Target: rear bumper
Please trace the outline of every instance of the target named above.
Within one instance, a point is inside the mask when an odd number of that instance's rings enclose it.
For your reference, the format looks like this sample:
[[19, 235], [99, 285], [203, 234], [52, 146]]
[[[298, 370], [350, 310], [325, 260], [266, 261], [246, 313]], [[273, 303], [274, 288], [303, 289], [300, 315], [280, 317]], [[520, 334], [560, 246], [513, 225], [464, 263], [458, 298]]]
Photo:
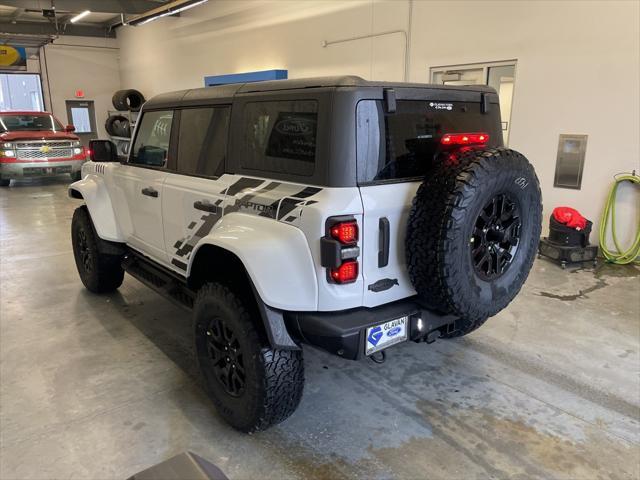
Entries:
[[412, 299], [406, 299], [400, 301], [374, 308], [359, 308], [337, 312], [285, 312], [284, 317], [287, 328], [290, 334], [303, 342], [320, 348], [344, 358], [356, 360], [365, 355], [366, 329], [385, 322], [406, 316], [409, 317], [408, 328], [408, 340], [432, 342], [444, 331], [450, 332], [454, 330], [456, 317], [449, 315], [443, 316], [425, 309]]
[[80, 171], [83, 163], [87, 160], [83, 159], [62, 159], [53, 161], [22, 162], [0, 163], [0, 177], [6, 179], [50, 176], [73, 173]]

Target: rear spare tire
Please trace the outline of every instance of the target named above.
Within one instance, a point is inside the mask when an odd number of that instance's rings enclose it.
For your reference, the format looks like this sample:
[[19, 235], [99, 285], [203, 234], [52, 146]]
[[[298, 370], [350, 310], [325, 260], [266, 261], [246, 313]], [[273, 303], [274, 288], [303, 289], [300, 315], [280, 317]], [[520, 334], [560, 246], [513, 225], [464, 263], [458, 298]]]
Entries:
[[409, 276], [419, 296], [427, 306], [437, 311], [459, 317], [456, 328], [449, 336], [463, 335], [474, 330], [507, 306], [519, 291], [527, 277], [535, 257], [540, 236], [542, 208], [539, 183], [533, 168], [523, 155], [513, 150], [500, 148], [483, 151], [473, 150], [449, 156], [419, 188], [414, 199], [408, 223], [406, 249]]

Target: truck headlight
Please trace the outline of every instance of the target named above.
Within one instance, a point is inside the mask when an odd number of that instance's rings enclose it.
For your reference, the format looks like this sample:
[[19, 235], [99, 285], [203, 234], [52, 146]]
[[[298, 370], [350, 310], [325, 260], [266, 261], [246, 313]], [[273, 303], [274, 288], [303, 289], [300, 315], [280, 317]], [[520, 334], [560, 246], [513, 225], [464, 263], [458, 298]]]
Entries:
[[9, 149], [13, 148], [13, 144], [9, 142], [7, 142], [2, 144], [3, 148], [5, 148]]
[[80, 155], [82, 152], [82, 148], [75, 148], [73, 149], [74, 155]]
[[80, 145], [80, 141], [73, 141], [72, 143], [72, 147], [79, 147]]
[[2, 150], [4, 151], [0, 151], [1, 156], [7, 157], [11, 157], [11, 158], [15, 157], [15, 151], [11, 150]]

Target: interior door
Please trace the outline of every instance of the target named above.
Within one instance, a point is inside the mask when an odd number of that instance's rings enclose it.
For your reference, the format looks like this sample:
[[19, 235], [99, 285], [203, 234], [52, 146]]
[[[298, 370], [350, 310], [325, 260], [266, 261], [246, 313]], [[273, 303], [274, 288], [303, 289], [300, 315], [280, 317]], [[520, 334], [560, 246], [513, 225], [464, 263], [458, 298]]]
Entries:
[[66, 104], [68, 123], [75, 127], [75, 133], [80, 139], [83, 146], [88, 146], [89, 140], [97, 137], [97, 132], [95, 116], [94, 102], [90, 100], [67, 100]]
[[125, 196], [131, 225], [127, 242], [132, 247], [162, 263], [167, 264], [165, 249], [162, 213], [162, 201], [164, 185], [167, 175], [167, 163], [169, 159], [173, 118], [173, 111], [147, 111], [143, 116], [139, 124], [126, 168], [121, 168], [114, 174]]

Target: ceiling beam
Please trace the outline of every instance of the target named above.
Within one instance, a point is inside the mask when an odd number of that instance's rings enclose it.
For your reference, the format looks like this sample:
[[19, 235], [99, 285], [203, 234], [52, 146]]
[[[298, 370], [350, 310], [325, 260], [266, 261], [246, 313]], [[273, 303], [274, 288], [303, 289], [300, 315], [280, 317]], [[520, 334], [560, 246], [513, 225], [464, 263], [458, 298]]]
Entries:
[[39, 22], [26, 22], [22, 21], [16, 24], [4, 22], [0, 22], [0, 33], [9, 34], [46, 35], [61, 35], [74, 36], [103, 37], [115, 38], [115, 31], [106, 27], [91, 26], [70, 24], [66, 24], [66, 26], [61, 26], [57, 33], [53, 23]]
[[[140, 14], [166, 3], [166, 0], [157, 1], [149, 0], [84, 0], [80, 1], [76, 0], [55, 0], [55, 6], [58, 11], [79, 12], [84, 10], [88, 10], [98, 13], [115, 13]], [[0, 0], [0, 4], [23, 9], [35, 9], [50, 8], [50, 1], [42, 0]]]

